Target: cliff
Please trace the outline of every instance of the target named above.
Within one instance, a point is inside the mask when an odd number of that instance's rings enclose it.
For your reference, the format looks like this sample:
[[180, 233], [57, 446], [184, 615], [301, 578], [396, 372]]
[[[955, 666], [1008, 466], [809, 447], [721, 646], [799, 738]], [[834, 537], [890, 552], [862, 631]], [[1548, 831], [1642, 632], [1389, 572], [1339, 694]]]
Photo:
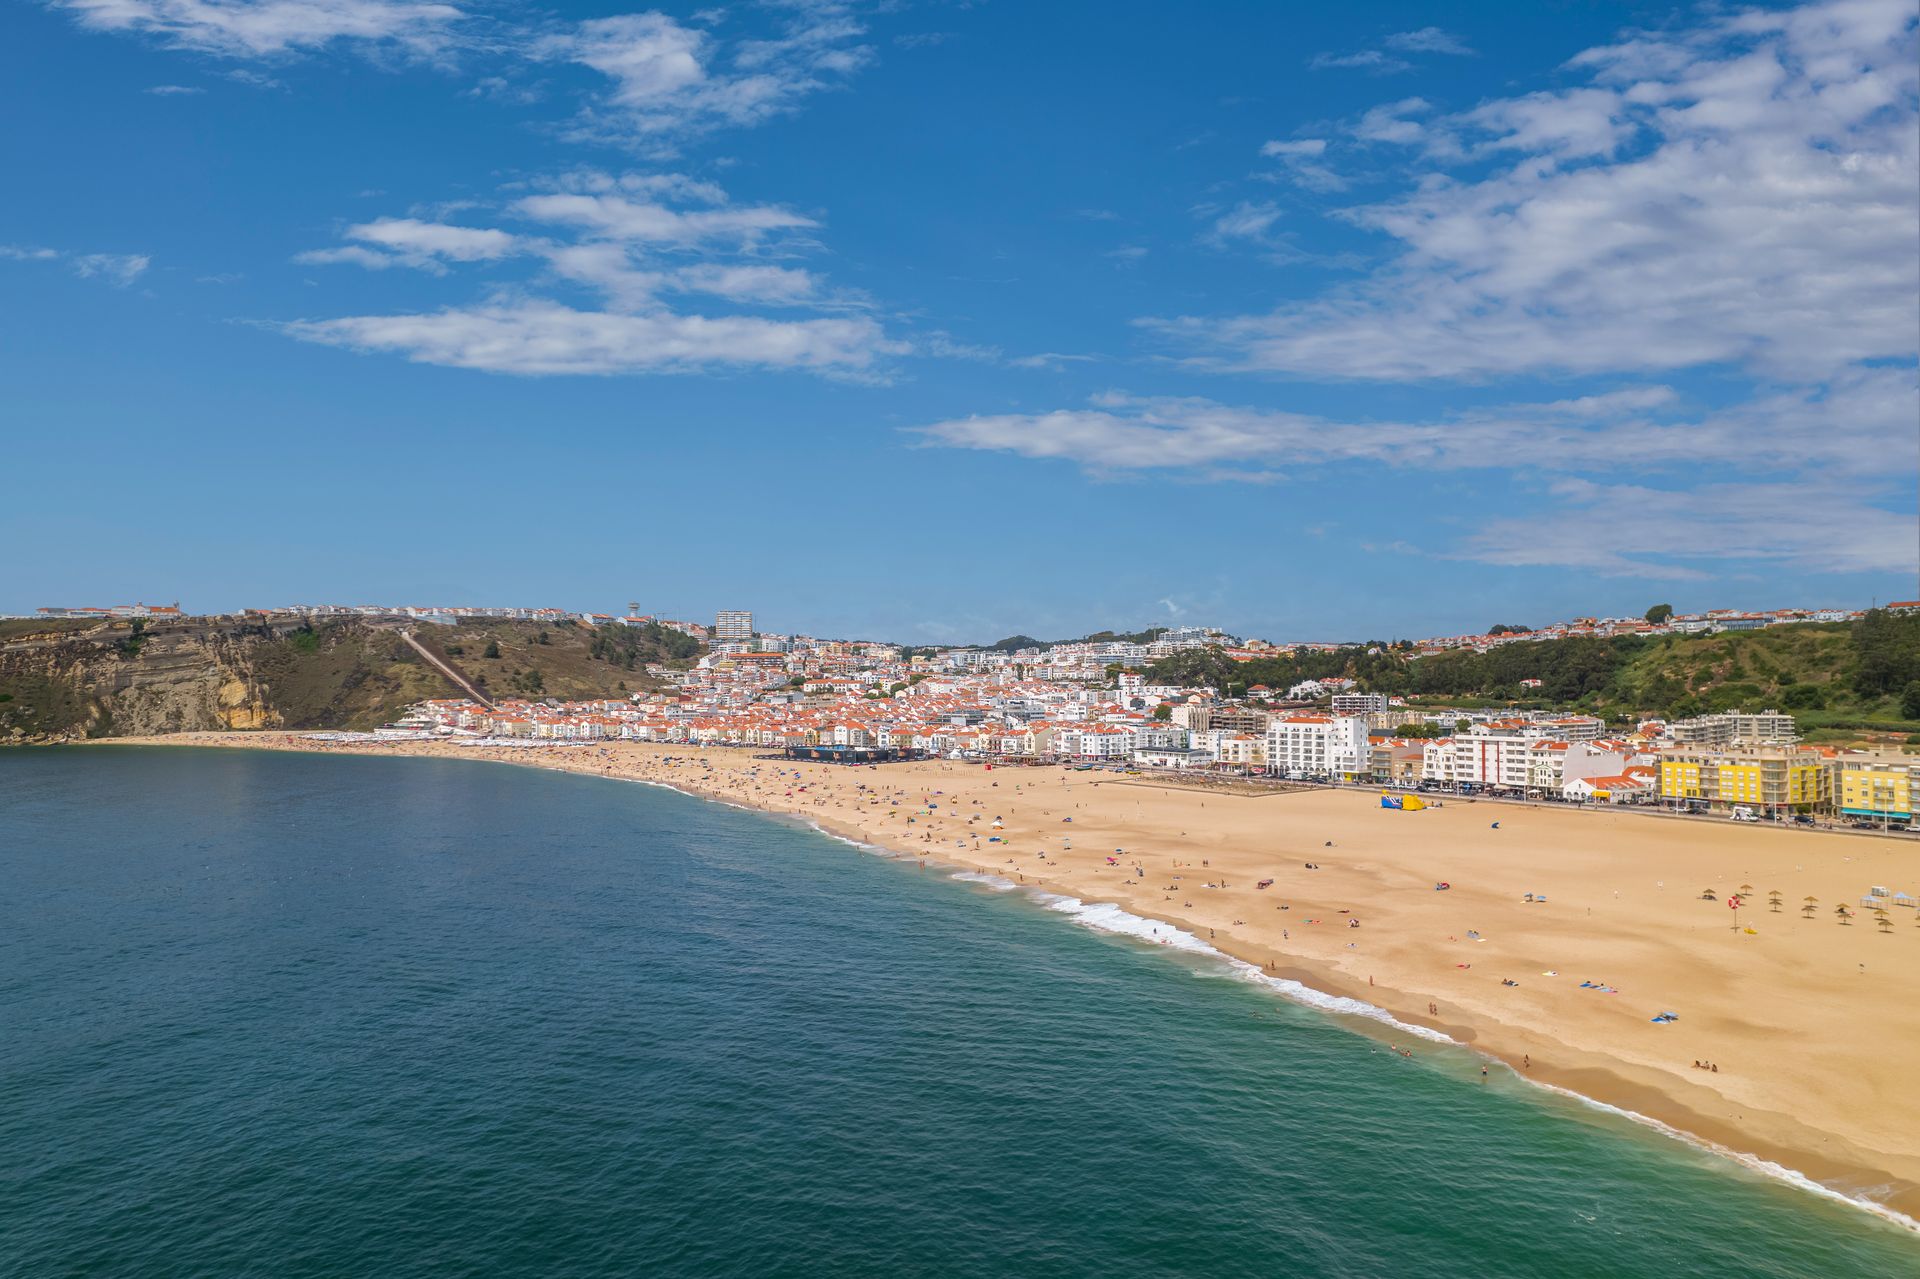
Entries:
[[[0, 621], [0, 744], [227, 729], [371, 728], [392, 720], [408, 703], [463, 694], [404, 640], [398, 622], [353, 620], [308, 622], [294, 616], [268, 619], [197, 618], [161, 623]], [[622, 628], [484, 621], [455, 627], [423, 626], [413, 630], [415, 639], [488, 694], [562, 697], [616, 696], [651, 687], [643, 664], [690, 656], [684, 638]]]

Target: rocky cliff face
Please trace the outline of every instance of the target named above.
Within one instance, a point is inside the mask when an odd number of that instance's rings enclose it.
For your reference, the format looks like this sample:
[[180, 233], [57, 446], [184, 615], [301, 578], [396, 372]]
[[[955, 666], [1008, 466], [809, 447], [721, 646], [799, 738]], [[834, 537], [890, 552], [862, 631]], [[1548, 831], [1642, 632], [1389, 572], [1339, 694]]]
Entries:
[[[371, 728], [394, 720], [407, 704], [464, 693], [403, 640], [397, 620], [308, 621], [286, 617], [269, 619], [201, 618], [149, 624], [0, 620], [0, 744], [227, 729]], [[655, 685], [646, 672], [649, 663], [691, 660], [700, 649], [685, 637], [651, 628], [476, 619], [455, 627], [421, 626], [415, 637], [441, 661], [495, 697], [620, 697]]]
[[311, 629], [299, 624], [229, 624], [199, 619], [135, 629], [123, 623], [78, 630], [14, 634], [0, 645], [0, 741], [45, 741], [200, 730], [359, 726], [380, 722], [409, 701], [445, 694], [440, 678], [408, 651], [394, 632], [350, 623]]

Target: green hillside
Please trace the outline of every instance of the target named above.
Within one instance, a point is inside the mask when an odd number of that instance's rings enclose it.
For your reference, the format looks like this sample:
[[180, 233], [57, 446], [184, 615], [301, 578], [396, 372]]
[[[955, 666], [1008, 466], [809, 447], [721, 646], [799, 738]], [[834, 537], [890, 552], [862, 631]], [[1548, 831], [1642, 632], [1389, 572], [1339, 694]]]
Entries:
[[[1877, 609], [1855, 624], [1795, 625], [1712, 635], [1567, 639], [1503, 644], [1482, 653], [1460, 650], [1417, 658], [1407, 646], [1382, 643], [1236, 664], [1216, 649], [1179, 653], [1149, 668], [1150, 679], [1244, 689], [1262, 683], [1280, 692], [1302, 679], [1341, 675], [1355, 679], [1362, 689], [1410, 697], [1415, 703], [1575, 708], [1623, 721], [1643, 714], [1672, 718], [1722, 710], [1776, 708], [1791, 712], [1814, 740], [1880, 740], [1920, 731], [1920, 616], [1896, 616]], [[1539, 689], [1524, 687], [1522, 681], [1538, 679]]]

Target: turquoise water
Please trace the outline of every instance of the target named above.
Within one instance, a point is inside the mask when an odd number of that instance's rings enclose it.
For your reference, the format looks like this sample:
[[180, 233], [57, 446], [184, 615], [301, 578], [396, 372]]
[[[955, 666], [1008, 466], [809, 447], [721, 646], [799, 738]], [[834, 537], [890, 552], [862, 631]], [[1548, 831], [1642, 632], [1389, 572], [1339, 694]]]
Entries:
[[1411, 1063], [1324, 1013], [1287, 1004], [1206, 960], [1095, 932], [1032, 900], [869, 854], [799, 827], [643, 786], [467, 762], [94, 748], [0, 753], [0, 1268], [5, 1275], [638, 1275], [1883, 1276], [1920, 1274], [1917, 1240], [1894, 1227], [1497, 1076], [1484, 1085], [1464, 1054], [1425, 1045]]

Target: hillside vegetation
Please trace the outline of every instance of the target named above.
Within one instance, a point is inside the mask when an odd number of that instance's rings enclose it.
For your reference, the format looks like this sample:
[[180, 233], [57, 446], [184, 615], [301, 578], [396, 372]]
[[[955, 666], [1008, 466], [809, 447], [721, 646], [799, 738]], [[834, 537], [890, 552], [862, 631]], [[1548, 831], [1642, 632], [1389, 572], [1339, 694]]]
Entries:
[[[0, 742], [52, 741], [229, 728], [370, 728], [391, 721], [411, 702], [462, 694], [404, 641], [397, 626], [363, 621], [189, 619], [167, 623], [17, 622], [0, 631]], [[488, 621], [417, 628], [415, 637], [493, 697], [617, 697], [653, 687], [643, 668], [649, 663], [685, 660], [702, 651], [695, 640], [655, 627], [631, 628]]]
[[[1239, 692], [1262, 683], [1281, 693], [1303, 678], [1353, 677], [1361, 689], [1428, 701], [1573, 708], [1624, 720], [1641, 714], [1675, 718], [1723, 710], [1773, 707], [1793, 713], [1803, 726], [1820, 734], [1920, 732], [1920, 616], [1897, 616], [1878, 609], [1854, 624], [1787, 626], [1712, 635], [1566, 639], [1503, 644], [1478, 654], [1467, 649], [1418, 658], [1405, 646], [1379, 644], [1236, 663], [1217, 650], [1184, 651], [1151, 666], [1147, 674], [1157, 682], [1205, 683]], [[1542, 681], [1537, 690], [1522, 686], [1529, 678]]]

